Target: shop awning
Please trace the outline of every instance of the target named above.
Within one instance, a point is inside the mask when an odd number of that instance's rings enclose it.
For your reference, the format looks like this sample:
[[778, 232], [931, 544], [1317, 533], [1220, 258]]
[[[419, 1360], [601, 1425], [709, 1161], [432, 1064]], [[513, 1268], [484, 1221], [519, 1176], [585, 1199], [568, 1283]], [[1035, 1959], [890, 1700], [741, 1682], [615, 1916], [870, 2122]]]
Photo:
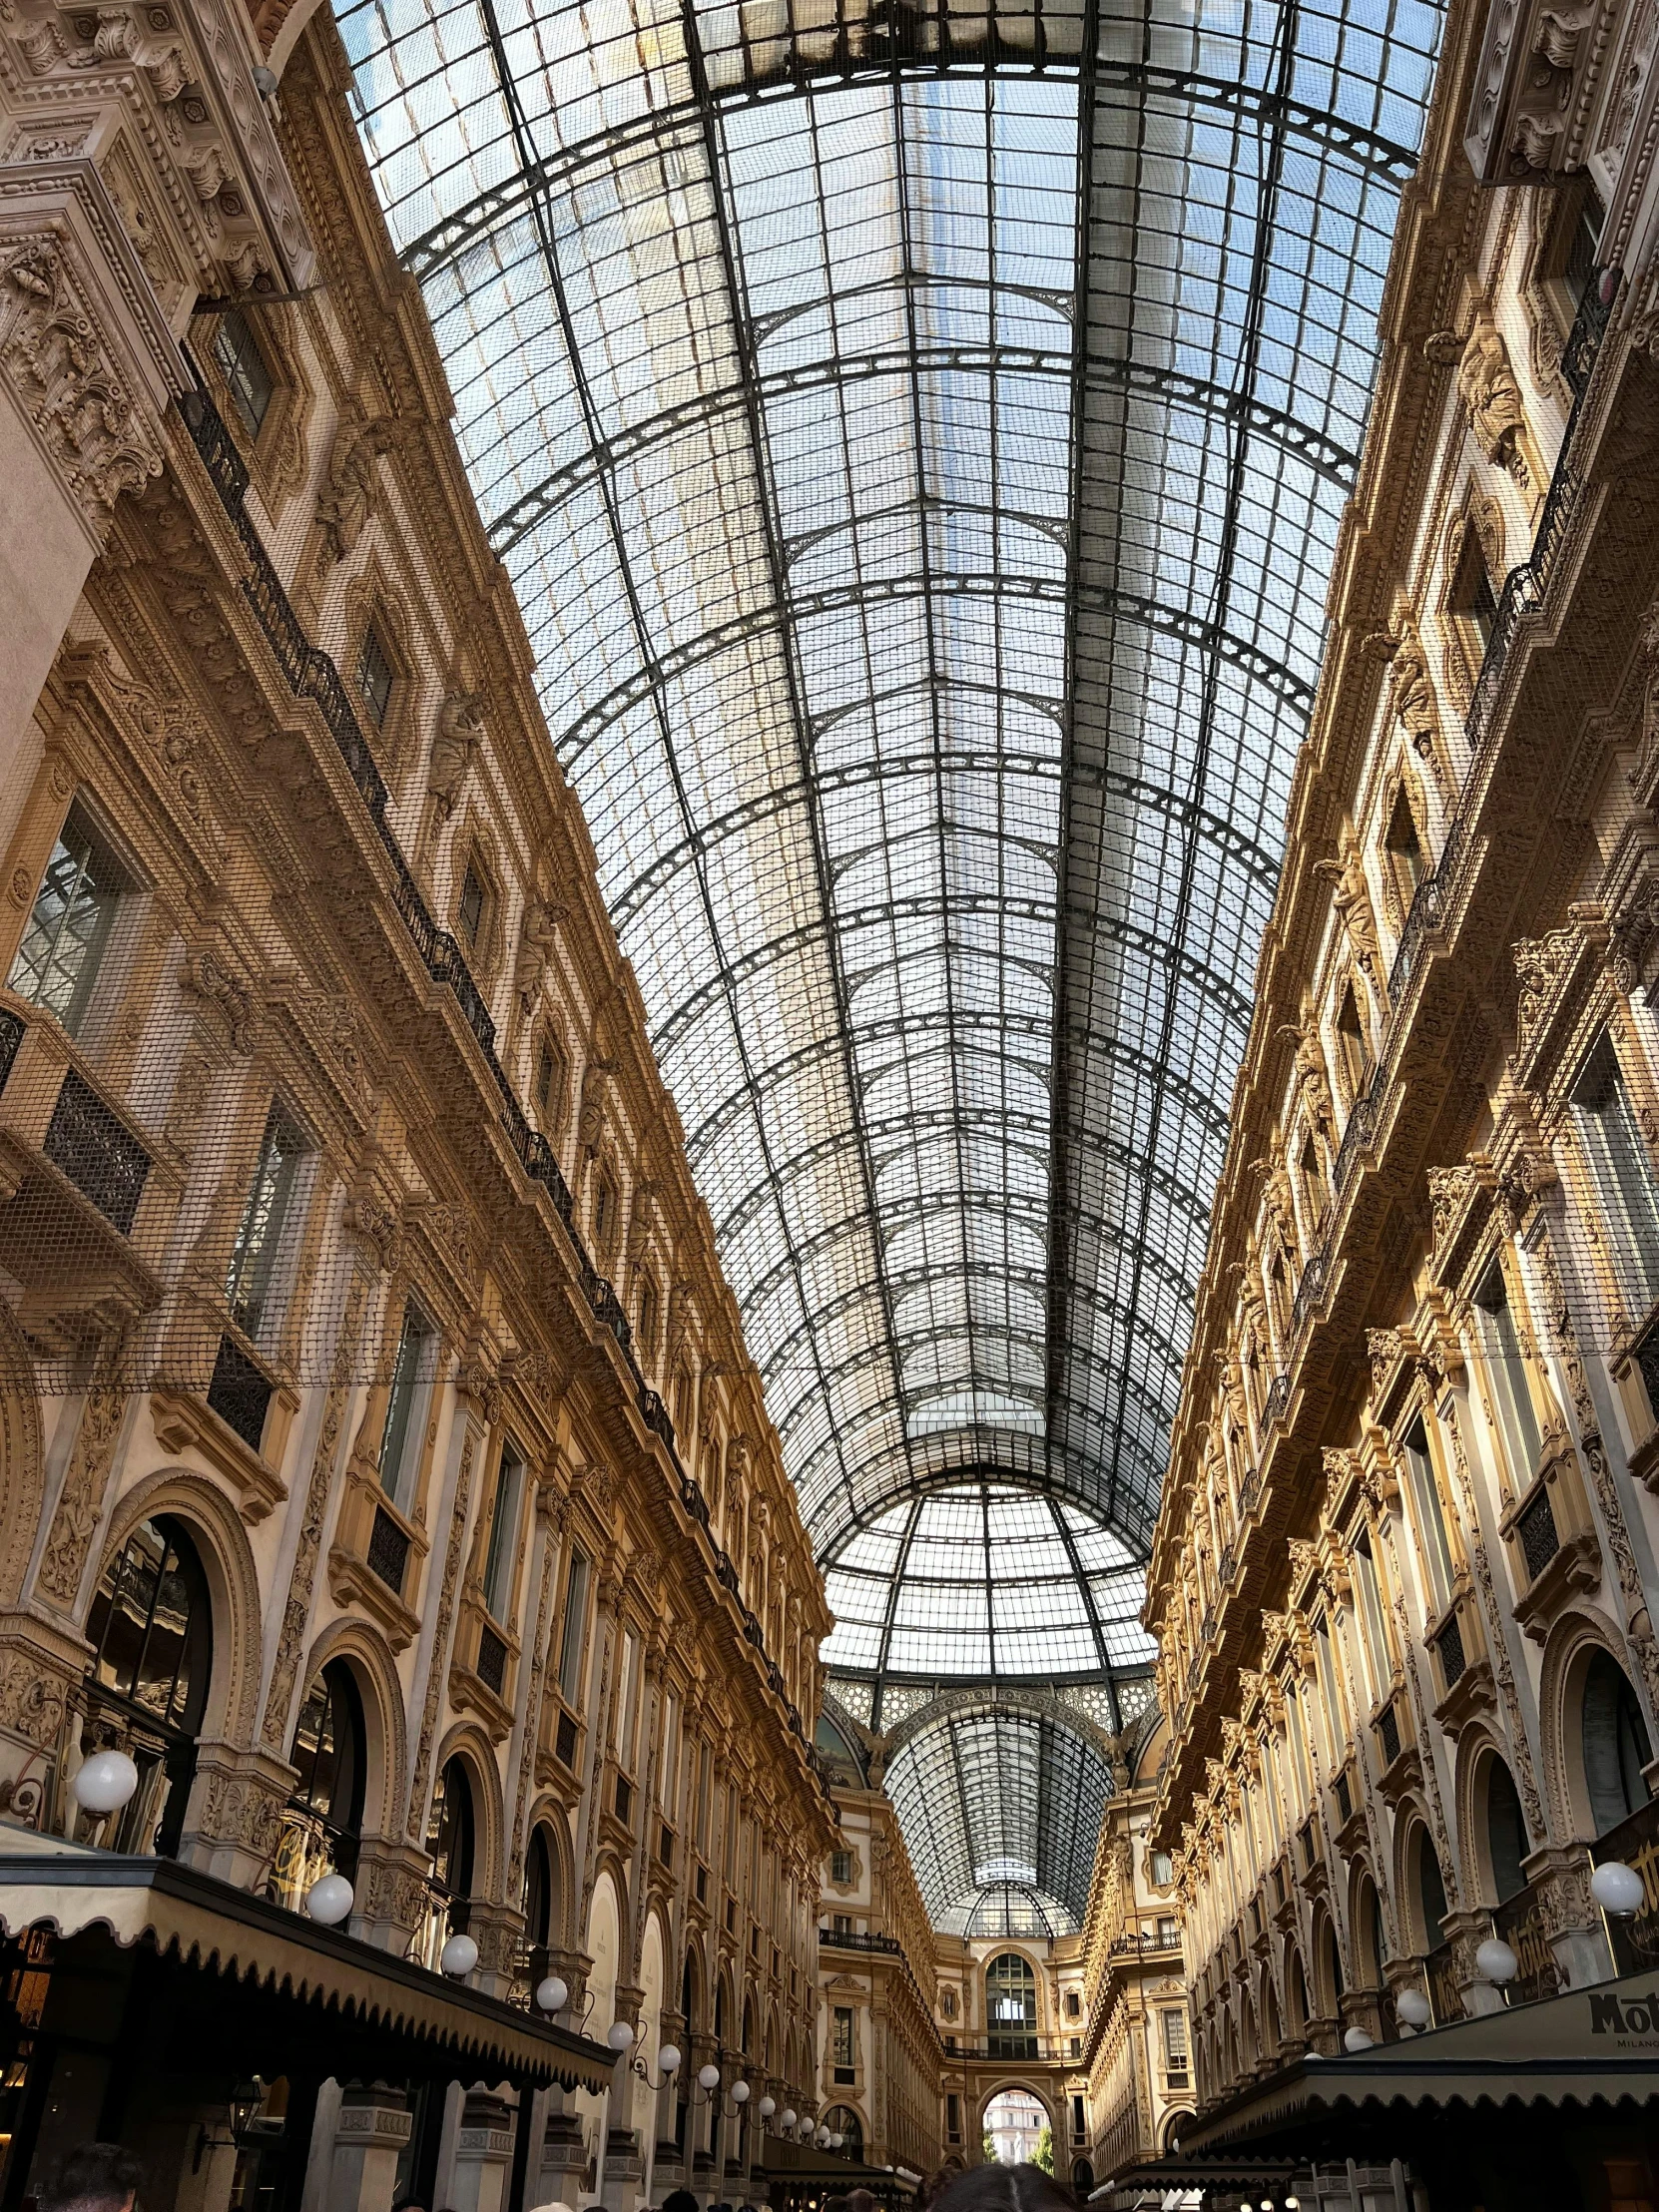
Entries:
[[1512, 2105], [1577, 2108], [1647, 2102], [1659, 2097], [1659, 1969], [1588, 1987], [1331, 2059], [1311, 2055], [1184, 2129], [1179, 2156], [1169, 2162], [1170, 2187], [1189, 2185], [1178, 2170], [1208, 2152], [1295, 2135], [1334, 2117]]
[[897, 2172], [874, 2167], [808, 2144], [791, 2143], [775, 2137], [767, 2137], [759, 2164], [763, 2173], [799, 2184], [820, 2184], [830, 2191], [845, 2193], [861, 2186], [875, 2192], [910, 2192], [915, 2184]]
[[64, 1941], [100, 1930], [126, 1950], [145, 1945], [162, 1961], [235, 1985], [271, 2021], [279, 2005], [296, 2031], [302, 2024], [316, 2049], [338, 2048], [342, 2073], [353, 2057], [370, 2052], [384, 2071], [404, 2063], [412, 2071], [603, 2091], [613, 2075], [616, 2055], [607, 2048], [377, 1947], [171, 1861], [68, 1849], [0, 1855], [0, 1930], [13, 1938], [45, 1929]]

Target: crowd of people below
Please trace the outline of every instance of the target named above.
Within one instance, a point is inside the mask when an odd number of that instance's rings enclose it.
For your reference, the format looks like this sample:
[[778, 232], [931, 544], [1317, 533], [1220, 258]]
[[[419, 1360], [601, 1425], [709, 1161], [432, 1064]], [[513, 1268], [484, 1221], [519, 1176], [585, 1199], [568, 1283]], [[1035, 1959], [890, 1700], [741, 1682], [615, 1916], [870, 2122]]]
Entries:
[[[963, 2170], [943, 2169], [922, 2185], [917, 2194], [917, 2212], [1077, 2212], [1076, 2200], [1037, 2165], [990, 2162]], [[141, 2203], [142, 2170], [138, 2160], [121, 2145], [92, 2141], [76, 2148], [59, 2161], [28, 2201], [34, 2212], [160, 2212]], [[879, 2212], [874, 2194], [862, 2187], [826, 2197], [819, 2212]], [[667, 2195], [659, 2212], [703, 2212], [694, 2194], [679, 2188]], [[428, 2212], [426, 2207], [404, 2198], [392, 2212]], [[566, 2204], [538, 2207], [536, 2212], [573, 2212]], [[734, 2212], [730, 2206], [716, 2205], [709, 2212]]]

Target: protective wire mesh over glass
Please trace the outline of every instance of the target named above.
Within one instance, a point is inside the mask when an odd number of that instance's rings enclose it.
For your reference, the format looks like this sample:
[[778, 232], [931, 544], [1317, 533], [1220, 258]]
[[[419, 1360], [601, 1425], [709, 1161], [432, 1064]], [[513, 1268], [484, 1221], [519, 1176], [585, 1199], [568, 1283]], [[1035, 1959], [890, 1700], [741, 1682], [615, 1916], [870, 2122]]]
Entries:
[[[827, 1592], [837, 1623], [822, 1654], [835, 1673], [938, 1679], [951, 1677], [1044, 1678], [1067, 1673], [1108, 1673], [1150, 1665], [1155, 1648], [1138, 1623], [1145, 1575], [1121, 1539], [1084, 1509], [1032, 1490], [985, 1482], [951, 1487], [895, 1506], [841, 1544], [826, 1562]], [[883, 1723], [894, 1716], [890, 1692], [883, 1698]]]
[[[456, 427], [488, 528], [524, 608], [549, 727], [591, 823], [605, 893], [635, 969], [808, 1522], [826, 1558], [904, 1500], [970, 1473], [1070, 1501], [1144, 1558], [1281, 843], [1291, 766], [1309, 720], [1337, 525], [1354, 478], [1377, 359], [1376, 313], [1400, 188], [1413, 164], [1440, 21], [1425, 0], [1023, 0], [999, 7], [720, 6], [699, 0], [336, 0], [364, 140], [395, 241], [423, 287], [456, 401]], [[1034, 1664], [1028, 1624], [963, 1614], [926, 1632], [970, 1667], [1000, 1638]], [[1053, 1615], [1048, 1626], [1086, 1652], [1093, 1626]]]
[[949, 1713], [903, 1742], [888, 1763], [885, 1778], [932, 1925], [952, 1934], [1073, 1933], [1082, 1923], [1103, 1807], [1113, 1788], [1105, 1761], [1083, 1735], [1046, 1716], [993, 1708]]

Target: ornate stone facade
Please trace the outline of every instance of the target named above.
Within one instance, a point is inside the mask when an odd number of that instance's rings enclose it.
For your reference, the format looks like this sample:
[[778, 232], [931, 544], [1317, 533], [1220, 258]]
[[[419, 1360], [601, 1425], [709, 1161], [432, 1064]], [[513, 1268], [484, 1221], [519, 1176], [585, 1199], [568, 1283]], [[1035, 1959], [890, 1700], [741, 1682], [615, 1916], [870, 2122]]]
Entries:
[[[80, 532], [81, 561], [17, 723], [0, 730], [0, 1822], [179, 1860], [293, 1910], [327, 1864], [352, 1874], [352, 1933], [433, 1967], [453, 1928], [478, 1941], [477, 1985], [520, 2002], [555, 1963], [598, 2036], [625, 2017], [648, 2055], [695, 2023], [724, 2069], [801, 2106], [812, 2100], [818, 1867], [833, 1816], [809, 1741], [829, 1614], [578, 817], [539, 714], [527, 641], [465, 485], [428, 327], [386, 241], [345, 106], [346, 63], [326, 14], [285, 44], [279, 100], [246, 15], [216, 0], [84, 13], [7, 0], [0, 18], [0, 397]], [[560, 2099], [551, 2188], [536, 2143], [525, 2202], [559, 2193], [571, 2131], [611, 2212], [645, 2200], [674, 2119], [626, 2068], [608, 2099]], [[119, 1602], [182, 1613], [192, 1642], [176, 1693], [159, 1698], [107, 1627]], [[83, 1757], [108, 1743], [133, 1751], [145, 1778], [130, 1813], [93, 1820], [69, 1790]], [[315, 1716], [352, 1733], [357, 1800], [315, 1795]], [[442, 2156], [497, 2158], [529, 2118], [507, 2102], [486, 2126], [448, 2124]], [[31, 967], [61, 870], [83, 938]], [[336, 2095], [319, 2103], [316, 2172], [364, 2121]], [[699, 1434], [727, 1453], [718, 1497], [698, 1481]]]
[[[1499, 2004], [1474, 1955], [1495, 1929], [1518, 1954], [1520, 1990], [1534, 1996], [1611, 1970], [1587, 1858], [1644, 1829], [1658, 1735], [1659, 1362], [1648, 1352], [1659, 1318], [1659, 1034], [1649, 1002], [1654, 785], [1648, 645], [1659, 588], [1659, 390], [1645, 332], [1657, 207], [1645, 145], [1651, 40], [1634, 5], [1565, 20], [1502, 6], [1453, 12], [1428, 143], [1389, 276], [1389, 348], [1354, 521], [1355, 559], [1339, 567], [1327, 668], [1290, 815], [1296, 830], [1269, 936], [1148, 1586], [1170, 1726], [1151, 1827], [1179, 1878], [1201, 2111], [1303, 2052], [1396, 2033], [1400, 1993], [1422, 1992], [1440, 2021]], [[1328, 1059], [1340, 1127], [1330, 1144], [1309, 1041]], [[1600, 235], [1568, 282], [1565, 232], [1576, 223]], [[1628, 57], [1615, 85], [1599, 56]]]

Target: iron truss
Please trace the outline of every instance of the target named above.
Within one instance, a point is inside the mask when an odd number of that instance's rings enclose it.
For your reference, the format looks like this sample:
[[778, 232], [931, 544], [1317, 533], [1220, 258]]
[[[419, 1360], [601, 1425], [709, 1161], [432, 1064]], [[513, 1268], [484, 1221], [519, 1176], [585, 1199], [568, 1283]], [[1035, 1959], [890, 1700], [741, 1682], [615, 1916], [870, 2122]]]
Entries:
[[[399, 252], [424, 288], [481, 512], [522, 604], [552, 737], [579, 795], [802, 1504], [841, 1614], [830, 1661], [870, 1678], [1144, 1675], [1135, 1608], [1281, 846], [1290, 776], [1315, 698], [1331, 559], [1366, 428], [1386, 250], [1420, 131], [1440, 28], [1432, 0], [1056, 0], [757, 9], [704, 0], [335, 0], [365, 146]], [[937, 1846], [934, 1901], [1016, 1891], [1077, 1910], [1102, 1795], [1082, 1755], [1003, 1714], [984, 1741], [1032, 1770], [1082, 1836], [1080, 1870], [1040, 1838], [1023, 1856], [969, 1838], [967, 1743], [944, 1733], [964, 1828]], [[962, 1575], [933, 1559], [932, 1515], [961, 1526]]]
[[1101, 1816], [1113, 1786], [1106, 1761], [1083, 1733], [1058, 1720], [988, 1703], [979, 1708], [948, 1712], [905, 1739], [887, 1766], [885, 1784], [897, 1810], [922, 1896], [935, 1926], [959, 1934], [1071, 1934], [1082, 1925]]

